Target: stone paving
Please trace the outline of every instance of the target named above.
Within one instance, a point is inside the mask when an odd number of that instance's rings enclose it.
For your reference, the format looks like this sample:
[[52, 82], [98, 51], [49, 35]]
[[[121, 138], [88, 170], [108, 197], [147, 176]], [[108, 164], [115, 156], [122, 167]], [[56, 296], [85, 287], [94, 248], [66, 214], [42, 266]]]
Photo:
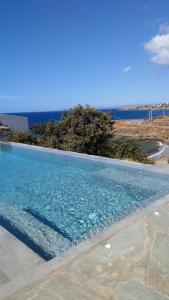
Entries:
[[[28, 272], [28, 271], [33, 269], [44, 264], [44, 260], [38, 255], [24, 244], [6, 230], [1, 226], [0, 227], [0, 287], [7, 283], [11, 281], [16, 277]], [[0, 296], [1, 298], [1, 293]]]
[[153, 206], [151, 209], [140, 214], [134, 218], [130, 217], [115, 233], [109, 229], [109, 236], [104, 236], [96, 243], [82, 251], [77, 252], [71, 260], [66, 261], [58, 267], [52, 269], [52, 271], [17, 291], [10, 296], [0, 299], [15, 300], [50, 300], [64, 300], [94, 300], [98, 299], [113, 300], [169, 300], [169, 199], [157, 207]]

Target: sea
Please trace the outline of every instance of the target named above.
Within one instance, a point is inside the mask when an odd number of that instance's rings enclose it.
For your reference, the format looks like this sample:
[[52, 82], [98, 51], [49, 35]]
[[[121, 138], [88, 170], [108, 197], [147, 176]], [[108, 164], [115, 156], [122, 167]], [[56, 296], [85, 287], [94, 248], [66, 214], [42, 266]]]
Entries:
[[[13, 115], [24, 116], [28, 118], [28, 123], [30, 127], [33, 125], [38, 124], [42, 124], [47, 122], [50, 120], [58, 121], [62, 118], [63, 111], [45, 111], [43, 112], [32, 112], [12, 113], [9, 114]], [[109, 108], [111, 109], [102, 109], [102, 111], [108, 112], [112, 115], [112, 120], [134, 120], [145, 119], [149, 118], [149, 111], [147, 110], [130, 110], [126, 111], [121, 109], [114, 109]], [[153, 110], [153, 117], [161, 116], [164, 112], [161, 110]], [[165, 110], [165, 115], [169, 115], [169, 110]]]

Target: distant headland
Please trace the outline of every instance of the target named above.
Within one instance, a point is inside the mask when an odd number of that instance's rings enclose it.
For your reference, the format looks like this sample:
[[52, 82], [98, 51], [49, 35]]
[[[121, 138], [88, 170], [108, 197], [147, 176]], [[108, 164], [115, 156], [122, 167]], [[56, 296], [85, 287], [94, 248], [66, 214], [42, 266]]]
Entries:
[[135, 110], [156, 110], [169, 109], [169, 102], [163, 102], [165, 103], [153, 104], [140, 105], [136, 106], [129, 106], [121, 108], [120, 110], [124, 111]]

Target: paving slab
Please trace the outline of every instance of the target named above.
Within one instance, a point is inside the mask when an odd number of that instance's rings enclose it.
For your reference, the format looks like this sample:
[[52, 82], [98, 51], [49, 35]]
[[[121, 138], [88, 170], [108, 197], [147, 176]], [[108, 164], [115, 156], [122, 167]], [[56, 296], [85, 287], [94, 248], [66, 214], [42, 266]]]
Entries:
[[[87, 287], [86, 287], [73, 279], [71, 275], [63, 272], [62, 272], [55, 277], [49, 277], [46, 281], [42, 281], [40, 285], [36, 286], [36, 290], [32, 291], [32, 289], [29, 289], [25, 290], [24, 294], [19, 294], [13, 295], [12, 299], [15, 300], [23, 300], [27, 299], [42, 300], [40, 299], [48, 300], [52, 299], [57, 300], [61, 300], [65, 299], [72, 300], [102, 300], [103, 298], [95, 293]], [[113, 297], [112, 300], [114, 300]]]
[[124, 282], [119, 284], [116, 289], [115, 292], [115, 294], [118, 300], [168, 300], [169, 298], [164, 295], [160, 294], [153, 290], [147, 287], [142, 283], [135, 281]]
[[0, 285], [4, 284], [10, 281], [16, 277], [22, 275], [35, 268], [41, 265], [45, 262], [39, 255], [34, 252], [24, 244], [6, 230], [1, 226], [0, 227]]
[[9, 278], [0, 270], [0, 286], [1, 286], [9, 282]]
[[161, 232], [155, 232], [154, 241], [154, 242], [150, 259], [148, 273], [148, 280], [150, 284], [151, 285], [157, 289], [161, 290], [169, 296], [169, 234], [168, 234]]

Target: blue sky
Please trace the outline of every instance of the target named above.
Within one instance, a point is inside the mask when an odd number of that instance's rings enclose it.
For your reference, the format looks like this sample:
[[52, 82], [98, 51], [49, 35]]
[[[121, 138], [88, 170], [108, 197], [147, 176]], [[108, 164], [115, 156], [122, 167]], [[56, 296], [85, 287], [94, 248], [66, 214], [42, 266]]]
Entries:
[[0, 112], [15, 112], [56, 110], [68, 108], [80, 103], [100, 107], [111, 107], [132, 104], [137, 104], [169, 101], [169, 0], [51, 0], [0, 0]]

